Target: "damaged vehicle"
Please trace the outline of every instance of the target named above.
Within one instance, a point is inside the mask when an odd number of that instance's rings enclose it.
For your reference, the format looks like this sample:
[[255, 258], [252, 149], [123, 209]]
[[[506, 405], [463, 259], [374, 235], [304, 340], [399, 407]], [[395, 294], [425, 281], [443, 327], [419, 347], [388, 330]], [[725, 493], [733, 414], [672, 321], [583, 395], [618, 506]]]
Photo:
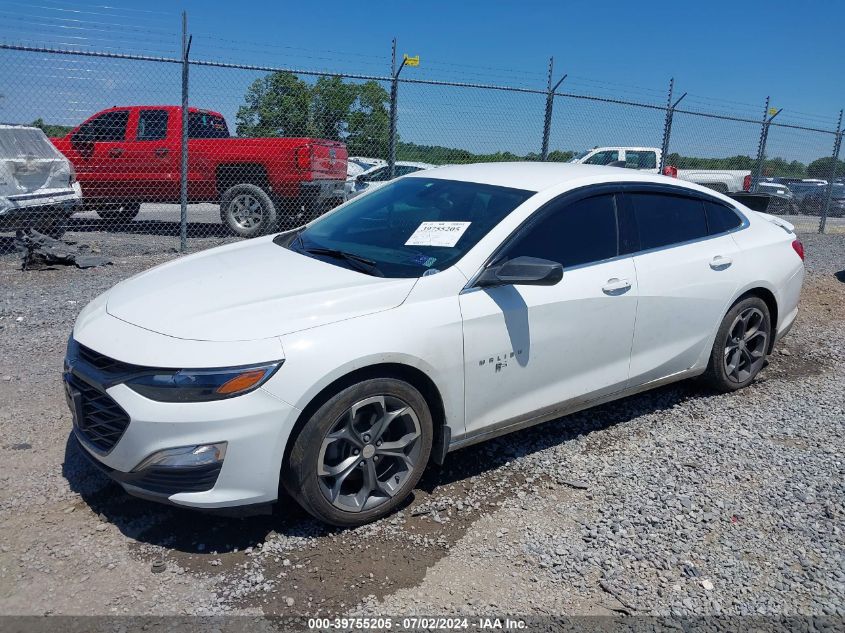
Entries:
[[35, 127], [11, 125], [0, 125], [0, 230], [35, 229], [56, 239], [65, 233], [68, 218], [77, 210], [81, 203], [81, 191], [73, 166], [52, 144], [41, 129]]

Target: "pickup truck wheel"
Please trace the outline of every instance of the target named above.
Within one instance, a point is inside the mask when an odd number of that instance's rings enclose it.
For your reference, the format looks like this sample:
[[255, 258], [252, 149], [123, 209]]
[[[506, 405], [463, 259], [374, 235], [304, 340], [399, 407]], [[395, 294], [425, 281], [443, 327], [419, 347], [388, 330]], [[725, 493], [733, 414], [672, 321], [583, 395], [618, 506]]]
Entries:
[[117, 224], [125, 224], [133, 221], [140, 211], [140, 203], [127, 203], [119, 207], [108, 209], [100, 209], [96, 212], [106, 222]]
[[224, 192], [221, 201], [221, 219], [224, 225], [228, 227], [231, 232], [241, 237], [250, 238], [255, 237], [272, 232], [276, 228], [277, 216], [275, 205], [267, 193], [258, 186], [250, 184], [240, 184], [231, 187]]

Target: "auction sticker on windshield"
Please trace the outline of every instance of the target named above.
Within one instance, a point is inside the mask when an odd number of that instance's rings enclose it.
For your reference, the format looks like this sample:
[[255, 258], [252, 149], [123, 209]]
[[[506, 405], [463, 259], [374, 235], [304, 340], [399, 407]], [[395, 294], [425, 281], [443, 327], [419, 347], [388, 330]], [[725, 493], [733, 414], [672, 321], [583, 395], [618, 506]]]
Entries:
[[443, 221], [428, 221], [421, 223], [405, 243], [406, 246], [424, 246], [447, 247], [454, 247], [468, 227], [470, 226], [471, 222]]

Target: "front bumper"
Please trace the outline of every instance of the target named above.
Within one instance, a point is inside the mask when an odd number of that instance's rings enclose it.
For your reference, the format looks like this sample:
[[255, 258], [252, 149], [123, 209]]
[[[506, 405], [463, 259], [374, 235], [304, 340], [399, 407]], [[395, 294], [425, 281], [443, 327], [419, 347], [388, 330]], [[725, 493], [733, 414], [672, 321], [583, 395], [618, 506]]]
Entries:
[[[300, 411], [261, 388], [240, 396], [211, 402], [169, 403], [155, 401], [143, 396], [121, 383], [113, 384], [103, 378], [103, 374], [77, 355], [69, 353], [65, 373], [69, 405], [74, 418], [74, 435], [87, 455], [99, 468], [131, 494], [180, 506], [210, 509], [268, 503], [277, 500], [281, 465], [287, 440]], [[152, 466], [139, 469], [141, 463], [156, 452], [177, 447], [224, 443], [227, 448], [221, 462], [199, 466]]]

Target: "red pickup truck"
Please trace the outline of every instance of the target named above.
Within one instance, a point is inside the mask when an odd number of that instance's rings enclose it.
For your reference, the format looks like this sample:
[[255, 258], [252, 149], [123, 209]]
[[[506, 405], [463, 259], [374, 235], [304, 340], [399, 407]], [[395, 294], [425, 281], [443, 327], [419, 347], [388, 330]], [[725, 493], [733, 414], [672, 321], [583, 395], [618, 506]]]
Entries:
[[[347, 171], [347, 152], [344, 143], [314, 138], [250, 138], [230, 137], [225, 119], [217, 112], [190, 108], [188, 116], [188, 202], [220, 202], [222, 223], [238, 236], [251, 237], [275, 231], [280, 222], [290, 226], [309, 220], [342, 201]], [[182, 109], [176, 106], [128, 106], [110, 108], [94, 115], [63, 138], [51, 139], [55, 145], [74, 165], [81, 185], [85, 207], [96, 210], [103, 219], [126, 222], [137, 216], [142, 202], [175, 203], [180, 201]]]

